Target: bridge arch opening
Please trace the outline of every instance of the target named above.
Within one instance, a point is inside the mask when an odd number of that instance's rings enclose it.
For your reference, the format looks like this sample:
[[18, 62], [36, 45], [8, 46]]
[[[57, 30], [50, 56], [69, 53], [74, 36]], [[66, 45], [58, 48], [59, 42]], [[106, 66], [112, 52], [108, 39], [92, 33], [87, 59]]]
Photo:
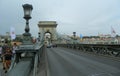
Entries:
[[45, 32], [44, 36], [45, 42], [45, 43], [49, 45], [52, 44], [52, 34], [49, 32]]

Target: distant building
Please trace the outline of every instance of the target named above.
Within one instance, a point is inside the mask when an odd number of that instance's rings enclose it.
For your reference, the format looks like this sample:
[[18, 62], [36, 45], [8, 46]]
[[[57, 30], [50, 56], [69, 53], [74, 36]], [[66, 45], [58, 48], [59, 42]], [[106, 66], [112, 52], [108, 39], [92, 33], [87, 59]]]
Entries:
[[84, 36], [82, 39], [82, 41], [80, 40], [82, 43], [91, 44], [119, 44], [120, 42], [120, 37], [116, 37], [114, 38], [109, 35], [103, 35], [101, 36]]
[[[8, 33], [5, 35], [0, 35], [0, 45], [2, 45], [7, 42], [11, 42], [11, 39], [10, 35]], [[14, 42], [22, 42], [22, 35], [16, 35], [16, 39], [14, 40], [12, 40], [12, 44]]]

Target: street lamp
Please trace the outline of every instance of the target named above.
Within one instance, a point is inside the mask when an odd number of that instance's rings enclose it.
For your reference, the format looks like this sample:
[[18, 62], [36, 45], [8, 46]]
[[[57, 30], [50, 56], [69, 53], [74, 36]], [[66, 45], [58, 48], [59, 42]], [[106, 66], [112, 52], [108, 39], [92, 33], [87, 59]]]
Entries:
[[38, 36], [40, 39], [40, 34], [42, 33], [38, 32]]
[[[16, 51], [16, 59], [15, 57], [16, 60], [14, 61], [19, 62], [20, 58], [22, 58], [21, 54], [24, 53], [25, 53], [25, 56], [23, 57], [28, 57], [29, 56], [33, 58], [36, 59], [34, 57], [38, 57], [34, 55], [39, 52], [37, 51], [40, 50], [40, 47], [34, 44], [33, 45], [31, 34], [29, 32], [30, 28], [29, 30], [29, 19], [31, 19], [31, 13], [33, 8], [32, 5], [28, 4], [21, 5], [23, 6], [24, 13], [24, 17], [23, 17], [26, 21], [25, 33], [23, 33], [23, 41], [21, 45], [19, 45], [18, 49]], [[32, 56], [33, 56], [33, 57], [32, 57]]]
[[75, 42], [76, 38], [76, 32], [73, 32], [73, 38], [74, 36], [73, 40], [74, 39], [73, 45], [74, 43], [74, 47], [75, 49], [76, 40]]
[[25, 33], [23, 35], [23, 43], [26, 44], [30, 44], [32, 42], [32, 38], [30, 33], [28, 32], [30, 31], [29, 24], [29, 19], [31, 19], [31, 13], [33, 9], [32, 5], [28, 4], [21, 5], [23, 6], [24, 13], [24, 17], [23, 17], [26, 21]]
[[75, 41], [76, 33], [76, 32], [73, 32], [74, 39]]
[[42, 33], [38, 32], [38, 38], [40, 42], [40, 37], [41, 39], [40, 34]]
[[28, 35], [30, 36], [32, 35], [28, 32], [30, 31], [29, 24], [29, 19], [31, 19], [31, 13], [33, 8], [32, 5], [28, 4], [24, 4], [23, 7], [24, 13], [24, 17], [22, 17], [26, 20], [26, 24], [25, 31], [24, 35]]

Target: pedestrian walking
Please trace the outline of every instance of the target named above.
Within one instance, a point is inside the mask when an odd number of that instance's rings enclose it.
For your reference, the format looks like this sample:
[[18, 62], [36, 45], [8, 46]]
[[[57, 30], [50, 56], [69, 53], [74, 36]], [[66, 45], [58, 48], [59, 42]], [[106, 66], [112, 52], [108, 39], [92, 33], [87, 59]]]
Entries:
[[9, 46], [6, 50], [5, 54], [4, 55], [4, 60], [5, 58], [4, 62], [5, 72], [6, 74], [11, 64], [12, 54], [12, 52]]
[[13, 57], [15, 55], [16, 51], [18, 48], [17, 44], [15, 43], [14, 42], [12, 49]]
[[0, 46], [0, 57], [2, 62], [2, 56], [1, 58], [2, 54], [2, 46]]
[[2, 47], [1, 58], [3, 65], [3, 71], [5, 68], [5, 64], [4, 66], [5, 62], [5, 58], [4, 55], [6, 50], [8, 46], [6, 42]]

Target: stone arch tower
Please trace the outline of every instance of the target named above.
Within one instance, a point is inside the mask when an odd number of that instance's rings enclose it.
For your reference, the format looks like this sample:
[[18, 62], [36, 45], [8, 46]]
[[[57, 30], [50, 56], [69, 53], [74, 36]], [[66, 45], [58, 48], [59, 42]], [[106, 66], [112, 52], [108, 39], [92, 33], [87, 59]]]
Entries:
[[39, 21], [38, 25], [40, 34], [45, 37], [46, 32], [47, 33], [50, 33], [51, 35], [51, 41], [54, 42], [57, 40], [57, 33], [56, 29], [57, 25], [56, 21]]

